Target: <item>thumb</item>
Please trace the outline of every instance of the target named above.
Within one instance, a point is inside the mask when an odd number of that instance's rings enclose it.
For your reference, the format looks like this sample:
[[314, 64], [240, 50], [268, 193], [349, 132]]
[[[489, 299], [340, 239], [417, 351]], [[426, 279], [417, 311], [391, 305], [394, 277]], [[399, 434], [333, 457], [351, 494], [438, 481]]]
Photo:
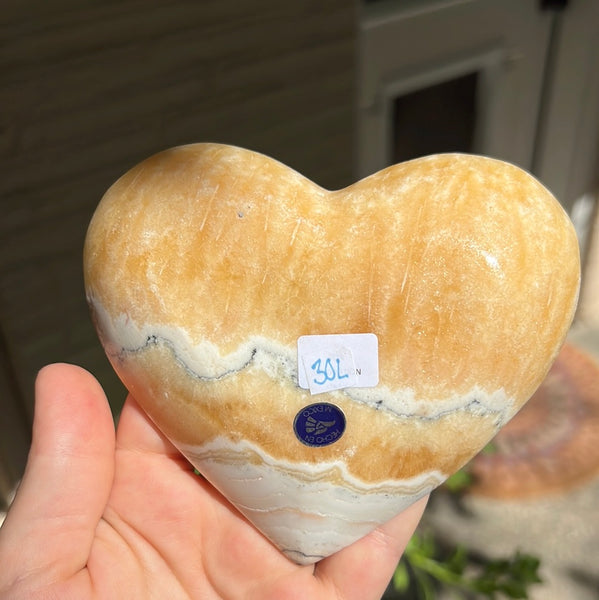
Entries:
[[41, 370], [37, 379], [32, 444], [24, 477], [0, 533], [0, 594], [17, 581], [30, 580], [36, 588], [63, 580], [85, 567], [96, 527], [106, 505], [113, 478], [115, 437], [113, 421], [106, 398], [98, 382], [86, 371], [73, 365], [55, 364]]

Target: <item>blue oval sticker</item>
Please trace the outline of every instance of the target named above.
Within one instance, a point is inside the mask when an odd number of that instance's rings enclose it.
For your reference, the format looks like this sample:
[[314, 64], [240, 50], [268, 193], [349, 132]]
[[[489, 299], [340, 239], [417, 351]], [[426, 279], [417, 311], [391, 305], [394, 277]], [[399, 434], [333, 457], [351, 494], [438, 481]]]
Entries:
[[300, 442], [308, 446], [317, 447], [327, 446], [339, 440], [345, 431], [346, 423], [344, 413], [335, 405], [328, 403], [316, 403], [305, 407], [298, 412], [294, 420], [293, 426], [296, 435]]

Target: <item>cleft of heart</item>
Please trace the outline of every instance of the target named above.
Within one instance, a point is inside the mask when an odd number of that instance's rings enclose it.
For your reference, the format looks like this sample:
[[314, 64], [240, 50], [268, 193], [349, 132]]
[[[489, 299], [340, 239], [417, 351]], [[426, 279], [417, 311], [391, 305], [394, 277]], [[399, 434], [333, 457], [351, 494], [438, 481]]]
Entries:
[[[289, 558], [303, 564], [316, 562], [357, 540], [435, 488], [470, 459], [515, 415], [544, 379], [565, 338], [575, 312], [580, 280], [579, 246], [573, 227], [561, 205], [539, 181], [518, 167], [496, 159], [466, 154], [438, 154], [391, 166], [342, 190], [328, 191], [272, 158], [246, 149], [209, 143], [176, 147], [150, 157], [124, 174], [103, 196], [89, 226], [84, 249], [85, 290], [99, 338], [117, 374], [148, 415], [189, 461]], [[298, 383], [311, 377], [309, 364], [331, 364], [325, 392]], [[308, 360], [298, 359], [298, 338], [321, 335]], [[361, 361], [378, 371], [375, 378], [362, 378]], [[376, 336], [377, 346], [360, 347], [362, 335]]]

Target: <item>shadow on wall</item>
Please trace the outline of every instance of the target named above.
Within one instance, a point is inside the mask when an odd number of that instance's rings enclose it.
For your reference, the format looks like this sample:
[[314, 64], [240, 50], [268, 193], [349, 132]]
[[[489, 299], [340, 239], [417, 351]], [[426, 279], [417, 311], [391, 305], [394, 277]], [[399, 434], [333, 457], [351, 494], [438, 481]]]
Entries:
[[2, 204], [0, 267], [0, 333], [2, 340], [0, 395], [3, 415], [11, 415], [0, 424], [0, 449], [6, 458], [0, 467], [13, 481], [24, 465], [33, 408], [33, 380], [39, 368], [50, 361], [67, 361], [83, 365], [100, 378], [117, 412], [125, 394], [103, 355], [91, 325], [83, 291], [80, 255], [89, 218], [103, 193], [115, 179], [143, 158], [170, 146], [199, 141], [215, 141], [248, 147], [271, 155], [301, 171], [325, 187], [339, 187], [352, 182], [356, 21], [353, 4], [338, 0], [320, 4], [266, 0], [228, 0], [201, 4], [183, 1], [139, 3], [135, 0], [95, 3], [62, 0], [52, 3], [36, 0], [27, 4], [13, 3], [3, 8], [3, 84], [0, 93], [3, 126], [1, 144], [3, 175], [0, 181]]

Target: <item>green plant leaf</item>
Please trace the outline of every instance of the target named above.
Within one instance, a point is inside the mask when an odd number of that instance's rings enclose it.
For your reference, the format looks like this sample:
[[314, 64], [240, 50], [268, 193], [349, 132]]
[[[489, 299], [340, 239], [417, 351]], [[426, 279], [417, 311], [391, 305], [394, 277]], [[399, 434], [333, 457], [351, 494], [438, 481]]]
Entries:
[[422, 600], [435, 600], [434, 587], [432, 583], [432, 578], [427, 574], [423, 572], [416, 570], [415, 572], [416, 574], [417, 584]]
[[410, 583], [410, 575], [405, 561], [403, 559], [398, 565], [394, 573], [392, 581], [394, 590], [401, 593], [405, 593], [409, 587]]
[[527, 600], [529, 586], [541, 581], [538, 572], [540, 562], [538, 558], [517, 552], [511, 557], [505, 558], [473, 561], [466, 547], [459, 545], [449, 557], [438, 556], [437, 542], [431, 532], [422, 533], [418, 531], [411, 539], [393, 578], [394, 589], [403, 593], [409, 589], [413, 578], [420, 600], [435, 600], [436, 589], [440, 586], [455, 593], [473, 592], [490, 600], [508, 599]]
[[497, 448], [494, 442], [490, 442], [486, 445], [485, 445], [481, 451], [481, 454], [486, 455], [491, 455], [496, 453], [497, 452]]
[[463, 491], [469, 487], [473, 483], [473, 478], [471, 474], [465, 469], [461, 469], [452, 475], [446, 480], [444, 485], [450, 492], [454, 493], [458, 493]]
[[448, 559], [447, 564], [448, 568], [454, 573], [462, 575], [467, 565], [468, 558], [468, 554], [465, 546], [459, 545], [456, 549], [453, 555]]

